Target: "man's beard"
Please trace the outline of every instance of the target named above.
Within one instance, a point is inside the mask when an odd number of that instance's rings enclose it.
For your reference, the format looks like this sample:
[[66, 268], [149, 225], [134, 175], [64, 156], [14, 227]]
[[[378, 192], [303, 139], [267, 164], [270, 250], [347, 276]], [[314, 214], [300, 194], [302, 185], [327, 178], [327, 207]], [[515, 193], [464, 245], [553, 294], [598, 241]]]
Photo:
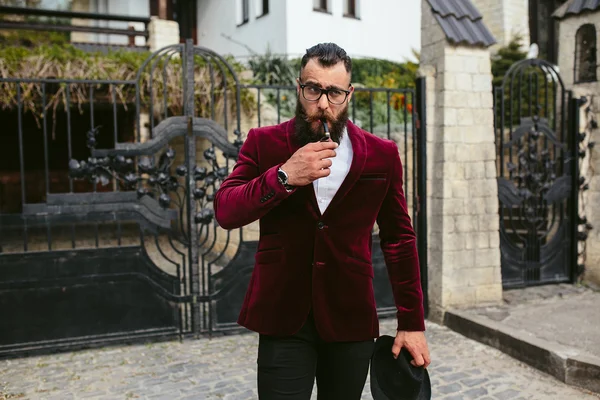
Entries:
[[323, 125], [321, 122], [316, 132], [312, 127], [315, 121], [320, 121], [324, 118], [330, 125], [330, 135], [331, 139], [339, 144], [348, 120], [348, 105], [341, 111], [336, 119], [329, 118], [323, 111], [309, 116], [298, 98], [297, 100], [295, 126], [295, 131], [296, 137], [299, 142], [303, 146], [311, 142], [316, 142], [322, 139], [325, 135]]

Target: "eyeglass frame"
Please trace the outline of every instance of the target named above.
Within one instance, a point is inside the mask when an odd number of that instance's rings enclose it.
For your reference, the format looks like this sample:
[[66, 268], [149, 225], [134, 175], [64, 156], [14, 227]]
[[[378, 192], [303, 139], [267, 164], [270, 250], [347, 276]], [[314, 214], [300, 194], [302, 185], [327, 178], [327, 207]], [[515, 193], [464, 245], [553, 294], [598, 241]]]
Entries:
[[[305, 84], [301, 83], [300, 79], [296, 79], [303, 97], [306, 101], [313, 102], [318, 102], [321, 98], [324, 93], [329, 103], [336, 105], [342, 105], [347, 100], [349, 95], [354, 91], [352, 90], [346, 90], [338, 88], [323, 89], [313, 84]], [[320, 94], [319, 97], [313, 100], [310, 100], [305, 97], [304, 90], [305, 86], [309, 86], [320, 90]], [[332, 102], [329, 97], [329, 91], [343, 91], [346, 95], [343, 101], [339, 103]], [[352, 84], [349, 84], [349, 88], [352, 88]]]

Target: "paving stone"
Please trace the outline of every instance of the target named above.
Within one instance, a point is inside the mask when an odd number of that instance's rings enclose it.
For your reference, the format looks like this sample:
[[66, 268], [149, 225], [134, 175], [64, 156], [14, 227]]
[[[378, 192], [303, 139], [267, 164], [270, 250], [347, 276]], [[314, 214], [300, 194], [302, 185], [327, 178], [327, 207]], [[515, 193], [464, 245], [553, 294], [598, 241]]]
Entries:
[[465, 392], [465, 398], [470, 399], [478, 399], [487, 395], [488, 394], [488, 390], [484, 387], [480, 387], [472, 389], [471, 389]]
[[452, 382], [461, 380], [468, 377], [468, 375], [463, 372], [459, 372], [457, 373], [456, 373], [448, 375], [444, 375], [443, 378], [445, 381]]
[[224, 400], [246, 400], [251, 399], [255, 397], [255, 395], [252, 390], [247, 390], [243, 392], [238, 394], [232, 395], [227, 395]]
[[511, 389], [495, 394], [494, 397], [499, 400], [507, 400], [511, 399], [512, 400], [516, 398], [519, 394], [519, 392], [515, 390]]
[[444, 400], [465, 400], [465, 397], [462, 395], [453, 395], [449, 397], [445, 397]]
[[[182, 400], [219, 400], [256, 399], [256, 360], [258, 337], [251, 333], [217, 338], [179, 341], [156, 344], [115, 347], [0, 361], [0, 396], [23, 394], [19, 399], [43, 400], [50, 399], [64, 400], [69, 398], [102, 400], [153, 399]], [[427, 334], [433, 362], [429, 369], [433, 390], [432, 399], [449, 400], [515, 400], [519, 398], [530, 400], [593, 400], [598, 398], [556, 380], [511, 358], [496, 350], [465, 338], [441, 326], [427, 322]], [[395, 327], [394, 320], [383, 320], [381, 326], [381, 334], [392, 334]], [[368, 378], [361, 400], [372, 400]], [[315, 384], [313, 399], [316, 399], [317, 388]]]
[[459, 392], [461, 389], [461, 385], [457, 383], [441, 386], [437, 388], [437, 391], [443, 394], [447, 394]]
[[488, 381], [488, 379], [486, 378], [474, 378], [472, 379], [464, 379], [460, 382], [463, 384], [469, 387], [477, 386], [481, 386], [484, 383]]

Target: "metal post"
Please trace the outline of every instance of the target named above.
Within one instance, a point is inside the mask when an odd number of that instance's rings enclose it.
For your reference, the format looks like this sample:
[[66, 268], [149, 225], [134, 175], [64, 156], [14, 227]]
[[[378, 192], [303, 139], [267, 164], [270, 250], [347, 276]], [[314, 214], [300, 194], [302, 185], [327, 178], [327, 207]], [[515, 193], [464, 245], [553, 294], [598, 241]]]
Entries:
[[418, 141], [417, 164], [417, 171], [418, 183], [417, 188], [418, 204], [417, 227], [418, 225], [417, 235], [418, 253], [420, 265], [421, 283], [424, 299], [424, 306], [425, 316], [427, 317], [429, 313], [428, 286], [428, 244], [427, 240], [428, 236], [427, 215], [427, 159], [426, 155], [427, 147], [427, 122], [426, 82], [426, 78], [421, 77], [416, 80], [416, 91], [417, 119], [412, 123], [418, 123], [416, 140]]
[[[573, 284], [577, 279], [578, 261], [578, 234], [579, 212], [578, 207], [579, 185], [579, 139], [580, 117], [580, 106], [583, 102], [583, 98], [570, 98], [570, 106], [569, 115], [571, 123], [570, 135], [571, 143], [570, 145], [571, 149], [572, 167], [571, 165], [572, 180], [571, 207], [570, 216], [572, 243], [572, 259], [570, 271], [570, 279]], [[571, 92], [568, 96], [571, 97]]]
[[196, 164], [196, 143], [193, 131], [194, 103], [194, 49], [192, 39], [187, 39], [184, 47], [185, 71], [184, 80], [185, 90], [184, 113], [188, 120], [187, 135], [185, 139], [186, 159], [186, 163], [188, 172], [186, 184], [187, 202], [187, 226], [189, 242], [188, 245], [188, 251], [190, 274], [190, 286], [191, 294], [193, 299], [191, 307], [192, 313], [192, 332], [197, 335], [201, 332], [201, 320], [200, 305], [197, 300], [200, 295], [199, 261], [198, 234], [194, 218], [197, 212], [196, 207], [196, 202], [192, 194], [196, 184], [193, 172]]

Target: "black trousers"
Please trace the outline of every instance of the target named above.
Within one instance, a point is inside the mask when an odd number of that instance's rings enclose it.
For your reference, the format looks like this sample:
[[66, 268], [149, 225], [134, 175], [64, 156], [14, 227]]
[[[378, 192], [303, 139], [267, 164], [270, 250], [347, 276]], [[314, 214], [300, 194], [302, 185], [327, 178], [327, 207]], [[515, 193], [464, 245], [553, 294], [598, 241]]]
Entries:
[[260, 400], [309, 400], [311, 395], [316, 377], [318, 400], [359, 400], [365, 384], [375, 341], [325, 343], [319, 336], [311, 313], [306, 323], [298, 333], [290, 337], [277, 337], [260, 335], [258, 354], [258, 392]]

